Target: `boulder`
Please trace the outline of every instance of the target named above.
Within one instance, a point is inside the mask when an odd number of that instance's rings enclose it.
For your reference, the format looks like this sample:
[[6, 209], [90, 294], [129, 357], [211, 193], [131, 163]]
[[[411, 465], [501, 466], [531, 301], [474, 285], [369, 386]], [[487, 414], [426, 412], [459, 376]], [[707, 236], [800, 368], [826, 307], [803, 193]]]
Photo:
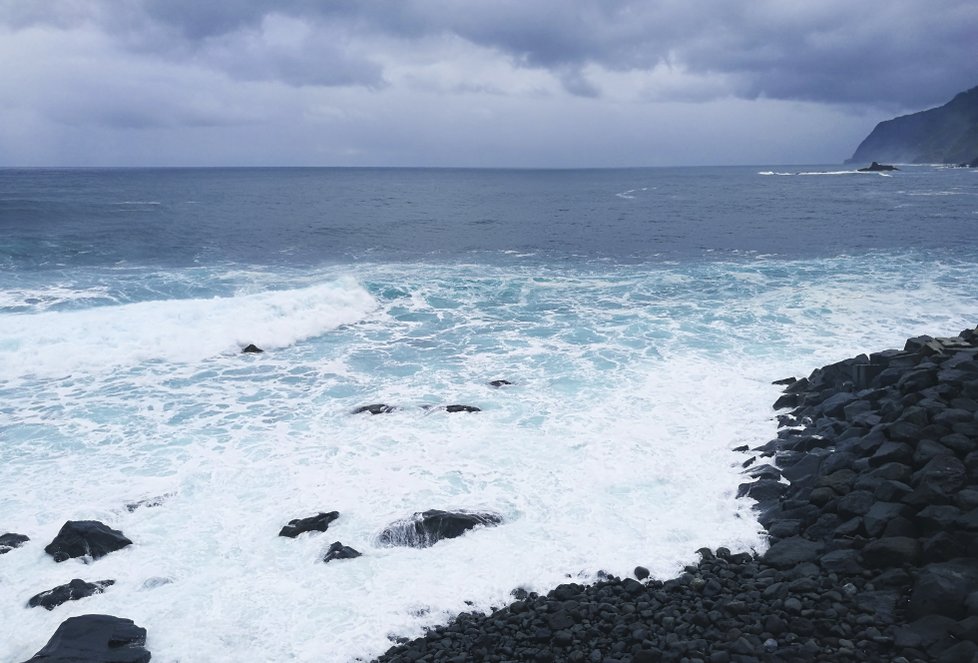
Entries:
[[4, 554], [14, 549], [19, 547], [31, 539], [25, 535], [14, 533], [5, 533], [0, 536], [0, 554]]
[[870, 166], [858, 169], [859, 172], [885, 172], [899, 170], [895, 166], [884, 164], [880, 164], [874, 160]]
[[920, 546], [917, 540], [911, 537], [891, 536], [871, 541], [865, 545], [862, 551], [864, 565], [870, 568], [879, 568], [894, 567], [917, 562], [920, 556]]
[[107, 615], [89, 614], [67, 619], [59, 626], [46, 645], [25, 663], [80, 663], [84, 662], [101, 663], [148, 663], [151, 658], [150, 652], [145, 648], [146, 630], [134, 624], [132, 620]]
[[28, 600], [28, 607], [43, 607], [48, 610], [52, 610], [56, 607], [68, 601], [76, 600], [104, 592], [104, 588], [114, 584], [115, 580], [108, 579], [89, 583], [79, 579], [73, 579], [68, 583], [37, 594]]
[[489, 381], [489, 385], [495, 388], [500, 388], [498, 387], [513, 385], [511, 381], [503, 379], [499, 379], [495, 380]]
[[322, 561], [325, 562], [329, 562], [338, 559], [351, 559], [361, 556], [361, 553], [351, 547], [343, 545], [341, 542], [337, 541], [332, 544], [331, 545], [325, 554]]
[[242, 348], [242, 353], [262, 353], [265, 351], [254, 344], [250, 344]]
[[966, 600], [972, 592], [978, 591], [978, 558], [960, 558], [950, 561], [930, 564], [921, 569], [917, 576], [910, 598], [908, 609], [910, 615], [914, 618], [932, 614], [939, 614], [956, 619], [960, 619], [966, 617]]
[[125, 537], [121, 531], [113, 529], [98, 521], [67, 521], [52, 542], [46, 546], [44, 550], [53, 557], [56, 562], [62, 562], [68, 559], [89, 556], [94, 560], [98, 559], [109, 553], [131, 545], [132, 541]]
[[397, 407], [381, 403], [376, 403], [357, 407], [350, 413], [354, 414], [369, 413], [373, 415], [388, 413], [393, 412]]
[[415, 513], [412, 517], [393, 523], [383, 530], [378, 538], [380, 544], [387, 546], [404, 546], [421, 548], [428, 547], [443, 539], [457, 537], [477, 526], [495, 526], [502, 522], [501, 515], [490, 513], [451, 512], [439, 510], [430, 510], [420, 513]]
[[309, 517], [291, 520], [279, 531], [279, 536], [294, 538], [302, 533], [312, 531], [318, 531], [322, 532], [328, 530], [328, 525], [339, 517], [339, 513], [335, 510], [330, 512], [321, 512]]
[[822, 543], [809, 540], [799, 536], [794, 536], [782, 540], [772, 545], [763, 556], [764, 561], [777, 568], [786, 569], [804, 562], [813, 562], [817, 560], [824, 547]]

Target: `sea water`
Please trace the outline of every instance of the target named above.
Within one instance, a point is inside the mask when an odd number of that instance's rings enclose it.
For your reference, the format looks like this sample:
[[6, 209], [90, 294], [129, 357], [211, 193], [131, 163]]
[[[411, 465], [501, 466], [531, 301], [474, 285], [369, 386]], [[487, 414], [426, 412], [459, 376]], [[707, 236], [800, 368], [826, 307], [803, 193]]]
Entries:
[[[98, 612], [130, 618], [146, 629], [154, 661], [348, 661], [380, 655], [397, 637], [412, 637], [462, 611], [505, 605], [515, 587], [536, 591], [648, 566], [658, 578], [675, 576], [701, 546], [762, 551], [767, 544], [746, 500], [735, 500], [744, 455], [732, 449], [767, 442], [775, 433], [773, 381], [866, 351], [899, 346], [908, 335], [954, 333], [978, 323], [978, 172], [915, 166], [885, 175], [814, 167], [568, 171], [322, 169], [0, 170], [0, 530], [30, 535], [27, 545], [0, 557], [0, 661], [27, 660], [68, 616]], [[428, 509], [491, 511], [504, 522], [424, 549], [381, 547], [376, 537], [388, 523]], [[96, 519], [124, 532], [134, 545], [95, 561], [54, 562], [43, 550], [66, 520]], [[28, 597], [75, 578], [117, 581], [105, 593], [47, 610], [25, 608]], [[325, 532], [284, 539], [276, 533], [288, 520], [334, 509], [341, 515]], [[320, 558], [333, 540], [354, 547], [364, 556], [323, 564]], [[370, 402], [398, 406], [386, 415], [350, 414]], [[452, 414], [427, 405], [476, 405], [482, 412]], [[250, 342], [266, 352], [241, 354]]]

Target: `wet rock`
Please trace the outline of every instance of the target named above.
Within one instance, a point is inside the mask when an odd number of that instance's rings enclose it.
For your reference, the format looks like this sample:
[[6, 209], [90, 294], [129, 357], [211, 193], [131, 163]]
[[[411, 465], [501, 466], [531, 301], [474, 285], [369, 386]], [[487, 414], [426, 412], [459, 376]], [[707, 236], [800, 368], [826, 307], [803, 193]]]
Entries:
[[40, 593], [28, 599], [28, 607], [42, 607], [48, 610], [52, 610], [56, 607], [68, 601], [76, 600], [104, 592], [105, 588], [114, 584], [114, 580], [103, 580], [92, 583], [86, 582], [80, 579], [73, 579], [68, 583]]
[[89, 614], [67, 619], [59, 626], [47, 644], [25, 663], [147, 663], [151, 658], [150, 652], [145, 648], [146, 630], [134, 624], [132, 620], [107, 615]]
[[967, 616], [966, 601], [972, 592], [978, 591], [978, 558], [962, 558], [946, 562], [930, 564], [920, 570], [911, 593], [908, 611], [913, 618], [933, 614], [938, 614], [957, 619]]
[[489, 382], [489, 385], [495, 388], [506, 386], [513, 385], [514, 383], [508, 380], [502, 379], [497, 379]]
[[263, 353], [264, 350], [253, 344], [249, 344], [242, 349], [241, 353]]
[[377, 403], [356, 407], [350, 414], [357, 414], [368, 413], [372, 415], [383, 414], [392, 412], [396, 410], [396, 407], [381, 403]]
[[404, 546], [421, 548], [428, 547], [443, 539], [457, 537], [477, 526], [491, 527], [502, 523], [502, 518], [498, 514], [488, 513], [450, 512], [439, 510], [429, 510], [421, 513], [416, 513], [410, 518], [395, 522], [382, 531], [378, 538], [379, 544], [387, 546]]
[[294, 538], [300, 534], [311, 531], [318, 531], [323, 532], [328, 529], [328, 525], [339, 517], [339, 513], [335, 511], [329, 512], [321, 512], [309, 517], [290, 520], [287, 525], [283, 526], [278, 535], [283, 537]]
[[339, 559], [352, 559], [361, 556], [361, 553], [351, 547], [343, 545], [341, 542], [337, 541], [330, 545], [322, 560], [324, 562], [328, 562]]
[[0, 536], [0, 554], [3, 554], [21, 546], [31, 539], [25, 535], [14, 533], [5, 533]]
[[68, 559], [86, 556], [96, 560], [107, 554], [132, 544], [132, 541], [125, 537], [121, 531], [113, 529], [98, 521], [67, 521], [52, 542], [43, 549], [53, 557], [56, 562], [62, 562]]

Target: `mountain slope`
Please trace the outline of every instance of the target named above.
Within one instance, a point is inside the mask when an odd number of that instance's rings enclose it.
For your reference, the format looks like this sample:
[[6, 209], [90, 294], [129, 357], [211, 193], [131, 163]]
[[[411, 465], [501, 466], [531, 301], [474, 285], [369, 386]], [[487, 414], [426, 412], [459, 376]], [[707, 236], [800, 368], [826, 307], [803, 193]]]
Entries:
[[959, 94], [943, 106], [880, 122], [865, 140], [861, 143], [847, 163], [871, 161], [905, 163], [956, 163], [969, 162], [978, 157], [978, 86]]

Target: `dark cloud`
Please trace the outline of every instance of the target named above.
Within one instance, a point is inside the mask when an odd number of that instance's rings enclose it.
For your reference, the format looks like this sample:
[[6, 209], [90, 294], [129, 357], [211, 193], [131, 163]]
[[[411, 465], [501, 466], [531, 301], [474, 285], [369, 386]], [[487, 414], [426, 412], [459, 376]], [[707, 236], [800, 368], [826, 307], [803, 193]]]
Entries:
[[[384, 73], [371, 54], [373, 39], [411, 40], [450, 34], [502, 54], [517, 66], [550, 70], [569, 93], [586, 96], [600, 95], [600, 87], [580, 72], [591, 64], [615, 71], [648, 70], [668, 61], [694, 74], [726, 76], [731, 87], [715, 91], [718, 98], [732, 92], [738, 96], [916, 108], [941, 102], [978, 82], [975, 36], [978, 32], [978, 4], [972, 0], [888, 0], [884, 3], [853, 3], [848, 0], [824, 0], [818, 3], [765, 0], [696, 4], [678, 0], [369, 0], [221, 0], [92, 0], [88, 3], [51, 0], [41, 12], [34, 0], [9, 0], [0, 18], [12, 26], [33, 22], [98, 21], [111, 30], [128, 32], [131, 48], [154, 49], [169, 55], [204, 59], [244, 80], [278, 80], [291, 85], [381, 85]], [[245, 36], [259, 34], [270, 17], [292, 18], [311, 27], [313, 44], [291, 51], [275, 50]], [[220, 47], [234, 47], [219, 57], [207, 60]]]

